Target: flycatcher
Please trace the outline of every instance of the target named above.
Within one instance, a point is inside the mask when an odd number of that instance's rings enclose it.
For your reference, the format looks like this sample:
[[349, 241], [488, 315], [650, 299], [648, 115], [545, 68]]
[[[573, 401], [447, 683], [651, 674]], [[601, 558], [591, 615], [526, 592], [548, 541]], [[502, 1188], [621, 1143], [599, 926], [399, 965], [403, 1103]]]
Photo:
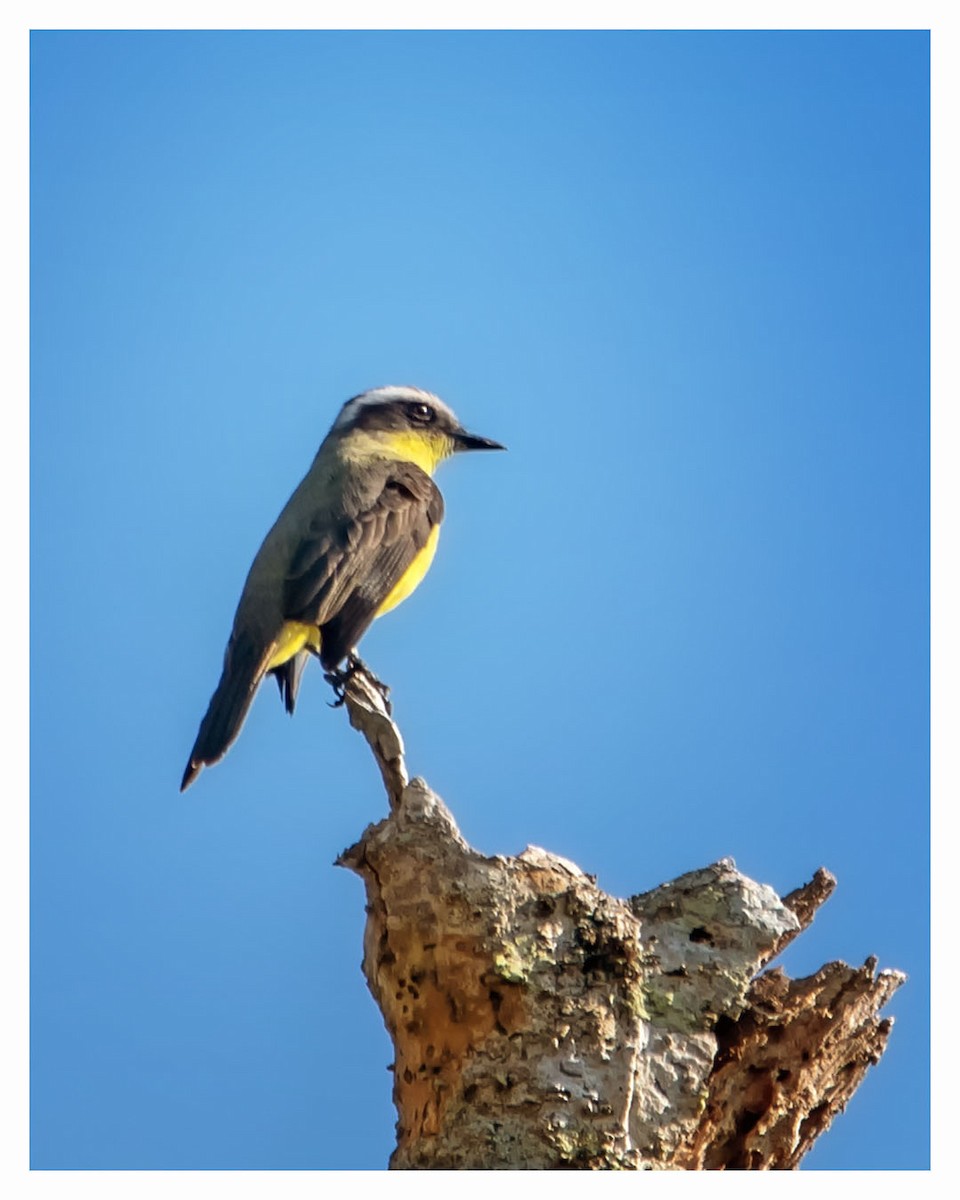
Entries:
[[248, 573], [227, 647], [221, 677], [203, 719], [180, 785], [183, 792], [204, 766], [219, 762], [238, 735], [259, 684], [267, 674], [275, 676], [287, 711], [293, 714], [302, 671], [310, 655], [318, 657], [325, 671], [332, 674], [353, 651], [371, 622], [406, 599], [426, 576], [436, 550], [445, 503], [431, 476], [441, 461], [460, 450], [505, 449], [498, 442], [468, 433], [440, 398], [415, 388], [390, 386], [371, 390], [347, 401], [319, 449], [310, 468], [267, 535]]

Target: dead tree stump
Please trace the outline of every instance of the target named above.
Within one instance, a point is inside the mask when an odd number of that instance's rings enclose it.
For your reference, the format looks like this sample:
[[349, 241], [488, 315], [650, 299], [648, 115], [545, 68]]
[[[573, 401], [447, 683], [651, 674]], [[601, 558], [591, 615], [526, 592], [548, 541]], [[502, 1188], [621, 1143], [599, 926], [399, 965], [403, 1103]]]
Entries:
[[362, 876], [368, 894], [363, 970], [393, 1041], [397, 1142], [390, 1166], [397, 1169], [792, 1169], [845, 1104], [885, 1047], [893, 1021], [876, 1015], [903, 980], [902, 973], [830, 963], [808, 979], [791, 981], [778, 970], [757, 973], [807, 925], [835, 885], [825, 870], [783, 900], [770, 888], [747, 879], [726, 859], [623, 901], [605, 894], [576, 865], [533, 846], [516, 857], [483, 856], [466, 844], [445, 804], [419, 778], [407, 783], [401, 738], [379, 691], [360, 673], [345, 686], [350, 721], [367, 737], [382, 772], [392, 811], [337, 860]]

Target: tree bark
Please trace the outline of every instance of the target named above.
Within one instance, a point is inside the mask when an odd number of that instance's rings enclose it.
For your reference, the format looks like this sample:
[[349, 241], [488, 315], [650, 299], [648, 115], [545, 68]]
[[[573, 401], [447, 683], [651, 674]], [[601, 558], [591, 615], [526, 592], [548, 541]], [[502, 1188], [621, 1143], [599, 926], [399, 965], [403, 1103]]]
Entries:
[[822, 868], [807, 885], [783, 897], [741, 875], [728, 858], [623, 901], [607, 895], [574, 864], [533, 846], [516, 857], [481, 855], [465, 843], [448, 809], [421, 779], [407, 780], [402, 741], [381, 693], [361, 670], [346, 681], [345, 698], [351, 722], [368, 740], [384, 779], [392, 811], [337, 860], [362, 876], [368, 895], [363, 970], [395, 1046], [394, 1095], [398, 1115], [394, 1169], [793, 1169], [847, 1101], [885, 1047], [893, 1021], [876, 1015], [905, 977], [900, 972], [830, 963], [808, 979], [791, 981], [778, 970], [757, 973], [807, 926], [836, 883]]

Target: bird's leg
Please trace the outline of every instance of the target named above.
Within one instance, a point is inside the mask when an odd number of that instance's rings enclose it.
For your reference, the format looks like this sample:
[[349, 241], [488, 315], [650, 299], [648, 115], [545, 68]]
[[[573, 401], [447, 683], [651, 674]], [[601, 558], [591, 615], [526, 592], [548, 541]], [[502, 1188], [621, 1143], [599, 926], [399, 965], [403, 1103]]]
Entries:
[[354, 649], [347, 654], [346, 666], [342, 669], [325, 673], [325, 679], [333, 688], [337, 698], [331, 707], [339, 707], [344, 704], [346, 696], [346, 684], [354, 675], [362, 674], [367, 680], [381, 695], [388, 715], [392, 714], [392, 706], [389, 700], [390, 687], [380, 681], [370, 668], [360, 659]]

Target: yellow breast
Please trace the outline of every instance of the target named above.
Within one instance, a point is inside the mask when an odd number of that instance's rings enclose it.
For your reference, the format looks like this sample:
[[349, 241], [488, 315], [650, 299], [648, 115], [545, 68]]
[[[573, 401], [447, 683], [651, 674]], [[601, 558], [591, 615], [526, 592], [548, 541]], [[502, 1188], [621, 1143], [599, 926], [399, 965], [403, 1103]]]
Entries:
[[389, 611], [411, 595], [424, 578], [431, 565], [436, 552], [440, 529], [439, 523], [432, 529], [425, 544], [397, 583], [387, 596], [377, 611], [376, 616], [378, 617]]

